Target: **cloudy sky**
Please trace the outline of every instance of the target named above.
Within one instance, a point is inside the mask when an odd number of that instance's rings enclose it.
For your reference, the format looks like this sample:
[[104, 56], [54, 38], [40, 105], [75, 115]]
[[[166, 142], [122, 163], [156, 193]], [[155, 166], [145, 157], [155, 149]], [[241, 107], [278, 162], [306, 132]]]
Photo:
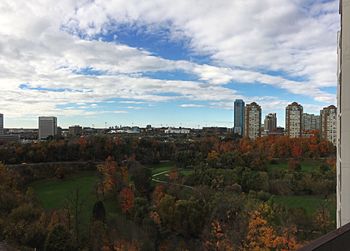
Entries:
[[262, 106], [263, 114], [277, 112], [280, 126], [284, 124], [284, 109], [289, 102], [296, 101], [303, 105], [306, 112], [317, 113], [324, 106], [336, 103], [336, 70], [337, 64], [336, 37], [339, 26], [338, 1], [330, 0], [168, 0], [94, 0], [0, 0], [0, 113], [5, 114], [5, 127], [36, 127], [38, 115], [54, 115], [58, 117], [58, 124], [64, 127], [75, 124], [98, 127], [131, 124], [143, 126], [147, 124], [197, 127], [209, 125], [232, 126], [232, 106], [235, 98], [243, 98], [247, 103], [255, 101]]

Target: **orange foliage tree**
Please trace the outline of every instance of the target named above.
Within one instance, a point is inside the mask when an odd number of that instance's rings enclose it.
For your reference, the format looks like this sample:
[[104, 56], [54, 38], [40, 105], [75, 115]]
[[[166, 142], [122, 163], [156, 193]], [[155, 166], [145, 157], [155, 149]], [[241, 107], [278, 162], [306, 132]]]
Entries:
[[134, 205], [134, 193], [132, 189], [127, 187], [122, 189], [119, 196], [120, 200], [121, 207], [123, 212], [126, 213], [130, 212], [133, 209]]

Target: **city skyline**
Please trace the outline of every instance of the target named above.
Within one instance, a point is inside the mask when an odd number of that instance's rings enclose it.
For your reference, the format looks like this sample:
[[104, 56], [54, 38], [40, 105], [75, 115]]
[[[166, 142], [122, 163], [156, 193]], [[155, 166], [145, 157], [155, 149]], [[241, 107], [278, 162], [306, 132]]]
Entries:
[[339, 28], [338, 1], [265, 0], [257, 2], [235, 1], [204, 1], [199, 7], [195, 1], [171, 2], [154, 0], [140, 5], [137, 1], [85, 2], [65, 0], [57, 2], [49, 1], [39, 4], [22, 1], [1, 1], [0, 6], [2, 13], [0, 20], [0, 61], [4, 67], [0, 71], [0, 84], [2, 95], [0, 112], [6, 115], [5, 127], [35, 127], [39, 116], [57, 116], [62, 127], [77, 124], [100, 127], [116, 125], [168, 125], [189, 127], [206, 126], [232, 126], [233, 100], [244, 99], [247, 103], [258, 102], [263, 111], [262, 117], [269, 113], [277, 113], [278, 125], [284, 126], [284, 108], [293, 101], [303, 104], [305, 112], [317, 114], [323, 107], [336, 103], [336, 34]]
[[[59, 119], [55, 116], [40, 116], [36, 117], [37, 123], [34, 127], [6, 127], [5, 122], [5, 114], [0, 114], [0, 127], [7, 129], [34, 129], [40, 127], [40, 118], [55, 118], [57, 127], [64, 128], [79, 126], [87, 128], [101, 128], [99, 129], [108, 128], [133, 127], [138, 127], [145, 128], [150, 126], [156, 128], [186, 128], [199, 129], [207, 127], [215, 127], [219, 128], [222, 127], [231, 128], [236, 133], [242, 136], [246, 135], [245, 129], [247, 108], [251, 106], [251, 105], [259, 107], [259, 121], [261, 132], [266, 131], [266, 132], [271, 131], [266, 127], [266, 123], [268, 123], [268, 128], [273, 128], [272, 132], [277, 128], [281, 128], [285, 129], [288, 135], [288, 125], [289, 111], [290, 107], [294, 107], [296, 105], [301, 107], [299, 118], [297, 118], [300, 124], [298, 126], [299, 130], [305, 131], [316, 130], [322, 131], [321, 125], [322, 115], [325, 110], [332, 109], [337, 109], [335, 105], [325, 106], [316, 114], [306, 113], [302, 104], [294, 101], [287, 105], [284, 109], [284, 118], [283, 120], [285, 124], [278, 123], [278, 119], [275, 112], [269, 113], [263, 112], [260, 105], [254, 101], [247, 105], [244, 100], [238, 99], [233, 102], [232, 119], [229, 126], [221, 126], [217, 124], [211, 125], [204, 125], [186, 126], [186, 124], [178, 123], [178, 125], [164, 123], [160, 124], [153, 124], [149, 123], [141, 124], [108, 124], [106, 121], [103, 126], [96, 126], [95, 124], [87, 125], [77, 123], [75, 124], [69, 124], [65, 126], [61, 123], [59, 123]], [[242, 129], [240, 125], [243, 125]]]

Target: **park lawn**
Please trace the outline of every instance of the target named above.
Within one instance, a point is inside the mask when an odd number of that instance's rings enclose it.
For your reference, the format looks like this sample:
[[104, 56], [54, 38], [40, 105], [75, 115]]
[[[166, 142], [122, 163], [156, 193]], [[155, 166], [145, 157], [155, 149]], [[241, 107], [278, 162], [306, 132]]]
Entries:
[[[56, 179], [55, 178], [51, 179], [42, 180], [34, 182], [30, 185], [34, 190], [35, 193], [44, 209], [51, 210], [64, 208], [67, 199], [78, 188], [80, 196], [83, 203], [81, 215], [82, 228], [87, 227], [91, 219], [93, 207], [97, 199], [95, 193], [95, 186], [98, 181], [98, 177], [97, 172], [83, 171], [78, 174], [73, 175], [62, 180]], [[108, 218], [114, 217], [119, 212], [117, 202], [107, 199], [104, 202]]]
[[54, 179], [48, 179], [37, 181], [32, 183], [31, 186], [34, 190], [42, 206], [46, 209], [57, 209], [63, 207], [68, 196], [70, 196], [72, 192], [78, 189], [82, 199], [85, 201], [85, 204], [90, 204], [95, 202], [95, 198], [94, 187], [98, 180], [97, 172], [81, 172], [81, 173], [64, 178], [66, 179], [61, 180], [53, 178]]
[[273, 195], [270, 200], [274, 201], [277, 205], [278, 204], [282, 205], [288, 208], [303, 208], [305, 209], [307, 214], [311, 216], [314, 212], [315, 213], [322, 203], [326, 203], [327, 206], [330, 211], [333, 220], [334, 219], [335, 220], [336, 207], [335, 196], [330, 196], [330, 198], [326, 201], [324, 197], [323, 196], [303, 195], [304, 196], [297, 195], [285, 196], [281, 196]]
[[169, 161], [165, 162], [163, 162], [158, 164], [154, 164], [147, 167], [151, 168], [152, 172], [152, 175], [154, 175], [162, 172], [169, 171], [176, 166], [175, 165], [173, 162]]
[[[302, 172], [310, 172], [320, 167], [324, 162], [323, 160], [305, 160], [301, 161], [301, 168]], [[280, 161], [276, 164], [269, 164], [268, 169], [269, 171], [277, 169], [283, 169], [287, 170], [288, 168], [288, 161]]]
[[193, 172], [194, 174], [194, 170], [192, 169], [184, 169], [180, 170], [180, 173], [184, 176], [188, 176], [192, 174]]

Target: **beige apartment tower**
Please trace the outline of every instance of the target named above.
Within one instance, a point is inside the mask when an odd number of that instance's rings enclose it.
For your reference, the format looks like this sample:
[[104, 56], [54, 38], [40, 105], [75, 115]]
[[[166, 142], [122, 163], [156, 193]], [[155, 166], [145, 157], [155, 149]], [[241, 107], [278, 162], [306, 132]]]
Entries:
[[286, 121], [286, 125], [285, 129], [286, 131], [286, 135], [292, 138], [296, 138], [301, 137], [302, 133], [302, 121], [303, 107], [299, 104], [296, 102], [291, 103], [293, 104], [289, 104], [286, 108], [286, 115], [285, 117]]
[[350, 222], [350, 0], [341, 0], [340, 3], [341, 25], [341, 30], [338, 36], [338, 121], [337, 125], [338, 130], [337, 139], [337, 226], [340, 227]]
[[244, 136], [249, 138], [251, 139], [255, 139], [261, 136], [261, 108], [257, 103], [253, 102], [253, 103], [246, 105], [245, 110], [244, 134]]
[[327, 140], [335, 145], [336, 145], [337, 139], [337, 108], [333, 105], [326, 107], [322, 109], [320, 113], [321, 115], [321, 135], [322, 139]]

